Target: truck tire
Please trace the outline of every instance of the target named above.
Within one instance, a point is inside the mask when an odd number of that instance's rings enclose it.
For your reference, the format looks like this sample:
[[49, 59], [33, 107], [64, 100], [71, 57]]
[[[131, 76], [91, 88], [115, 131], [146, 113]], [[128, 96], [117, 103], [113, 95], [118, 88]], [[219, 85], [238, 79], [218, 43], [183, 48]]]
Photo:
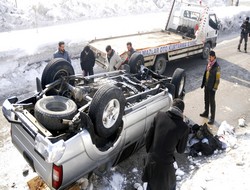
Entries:
[[208, 59], [209, 58], [209, 54], [211, 49], [211, 46], [209, 42], [208, 42], [204, 45], [203, 49], [202, 56], [201, 54], [202, 59]]
[[42, 88], [45, 89], [46, 85], [51, 83], [58, 79], [62, 76], [68, 76], [73, 75], [75, 74], [74, 70], [72, 66], [69, 62], [62, 58], [57, 58], [53, 59], [48, 63], [43, 71], [41, 79]]
[[141, 64], [142, 65], [144, 65], [144, 59], [143, 55], [135, 52], [136, 53], [133, 53], [128, 62], [128, 63], [130, 67], [130, 72], [133, 74], [135, 74], [139, 72]]
[[122, 117], [124, 112], [126, 100], [121, 90], [117, 87], [113, 85], [108, 84], [103, 86], [99, 89], [97, 91], [93, 97], [89, 110], [89, 116], [91, 119], [94, 125], [94, 129], [97, 135], [101, 137], [107, 138], [114, 134], [122, 123]]
[[185, 88], [184, 90], [186, 79], [186, 75], [184, 69], [177, 68], [173, 74], [171, 81], [171, 85], [172, 83], [175, 87], [175, 94], [174, 98], [179, 98], [183, 99], [185, 95]]
[[40, 122], [46, 129], [50, 130], [57, 131], [63, 130], [68, 128], [68, 125], [62, 123], [62, 120], [65, 119], [69, 120], [73, 119], [73, 118], [77, 112], [77, 106], [74, 101], [65, 97], [61, 96], [47, 96], [37, 101], [35, 105], [35, 116], [39, 123]]
[[154, 71], [159, 74], [161, 75], [164, 74], [164, 73], [166, 69], [167, 61], [165, 57], [164, 56], [161, 56], [157, 57], [157, 58], [154, 64]]

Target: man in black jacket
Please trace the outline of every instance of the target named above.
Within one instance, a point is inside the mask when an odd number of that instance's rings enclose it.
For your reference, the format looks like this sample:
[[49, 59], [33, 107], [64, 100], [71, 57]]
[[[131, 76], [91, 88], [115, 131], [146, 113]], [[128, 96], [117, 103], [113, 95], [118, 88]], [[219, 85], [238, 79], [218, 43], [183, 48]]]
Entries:
[[187, 124], [183, 120], [184, 101], [178, 99], [173, 100], [173, 104], [167, 112], [158, 112], [154, 119], [151, 127], [147, 133], [146, 138], [146, 150], [148, 154], [146, 164], [143, 172], [142, 179], [143, 182], [148, 182], [147, 190], [176, 190], [176, 182], [175, 169], [173, 165], [175, 161], [174, 153], [176, 149], [178, 153], [183, 153], [186, 147], [189, 131]]
[[199, 115], [202, 117], [208, 118], [209, 112], [209, 106], [211, 110], [211, 116], [208, 122], [208, 124], [212, 124], [214, 123], [215, 115], [216, 104], [215, 103], [215, 93], [218, 88], [218, 87], [220, 80], [220, 67], [217, 62], [215, 53], [214, 51], [210, 51], [210, 55], [208, 63], [205, 71], [203, 77], [201, 88], [205, 87], [204, 90], [204, 91], [205, 111]]
[[83, 73], [84, 76], [92, 75], [94, 74], [93, 69], [93, 68], [95, 64], [95, 57], [94, 53], [90, 48], [89, 46], [85, 46], [82, 52], [81, 51], [80, 59], [80, 63]]
[[239, 43], [238, 47], [238, 51], [242, 51], [240, 50], [241, 44], [244, 38], [244, 49], [246, 54], [247, 52], [247, 47], [248, 35], [250, 35], [250, 28], [249, 17], [247, 17], [243, 24], [241, 26], [241, 34]]

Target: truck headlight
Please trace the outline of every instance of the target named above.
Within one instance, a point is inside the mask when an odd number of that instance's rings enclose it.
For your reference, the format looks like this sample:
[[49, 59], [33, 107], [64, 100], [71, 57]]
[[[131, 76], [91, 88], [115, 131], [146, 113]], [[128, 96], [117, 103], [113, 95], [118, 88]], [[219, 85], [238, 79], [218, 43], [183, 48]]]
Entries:
[[65, 149], [65, 144], [64, 140], [59, 140], [59, 141], [55, 143], [51, 143], [48, 139], [39, 134], [38, 133], [35, 139], [35, 150], [43, 156], [45, 160], [49, 163], [53, 163], [59, 160], [60, 160], [64, 153]]

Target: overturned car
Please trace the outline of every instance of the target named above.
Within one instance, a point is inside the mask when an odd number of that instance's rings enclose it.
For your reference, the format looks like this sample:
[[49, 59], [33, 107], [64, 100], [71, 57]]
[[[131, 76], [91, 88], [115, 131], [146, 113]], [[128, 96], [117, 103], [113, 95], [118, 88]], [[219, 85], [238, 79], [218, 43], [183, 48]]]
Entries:
[[166, 111], [172, 103], [173, 98], [184, 97], [185, 73], [183, 69], [176, 69], [172, 77], [168, 77], [157, 74], [143, 66], [143, 61], [139, 59], [140, 63], [133, 65], [139, 68], [133, 73], [128, 73], [123, 70], [97, 74], [92, 76], [84, 77], [81, 75], [75, 75], [74, 71], [70, 63], [63, 59], [54, 59], [44, 69], [41, 80], [37, 79], [37, 92], [33, 96], [21, 101], [14, 97], [7, 99], [3, 104], [3, 113], [6, 118], [11, 124], [11, 130], [12, 142], [31, 166], [46, 183], [51, 189], [64, 189], [69, 186], [80, 178], [92, 172], [99, 172], [115, 165], [124, 160], [134, 153], [144, 145], [145, 136], [157, 111]]

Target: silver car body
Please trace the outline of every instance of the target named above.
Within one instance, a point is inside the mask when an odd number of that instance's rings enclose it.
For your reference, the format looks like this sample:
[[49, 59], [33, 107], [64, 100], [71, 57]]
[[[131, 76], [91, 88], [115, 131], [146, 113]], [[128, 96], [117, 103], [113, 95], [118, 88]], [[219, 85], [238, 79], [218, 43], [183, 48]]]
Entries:
[[[167, 111], [172, 103], [172, 96], [167, 89], [161, 89], [161, 92], [151, 96], [131, 106], [125, 108], [125, 113], [122, 118], [123, 122], [123, 128], [117, 140], [106, 150], [99, 150], [92, 141], [90, 133], [85, 129], [83, 129], [75, 135], [65, 141], [61, 140], [53, 143], [49, 141], [45, 134], [49, 132], [39, 126], [39, 124], [33, 115], [29, 114], [27, 110], [23, 109], [22, 104], [16, 104], [7, 99], [3, 105], [3, 113], [7, 119], [11, 124], [11, 134], [13, 143], [27, 161], [42, 178], [49, 187], [53, 189], [53, 165], [62, 166], [62, 179], [60, 187], [57, 189], [64, 189], [77, 180], [92, 171], [98, 170], [99, 167], [111, 167], [122, 159], [123, 152], [133, 146], [133, 152], [137, 150], [144, 145], [145, 136], [152, 122], [154, 117], [158, 111]], [[50, 163], [39, 153], [38, 149], [43, 149], [44, 147], [51, 151], [49, 157], [54, 159], [58, 157], [55, 162]], [[44, 134], [40, 134], [40, 130], [44, 130]]]

